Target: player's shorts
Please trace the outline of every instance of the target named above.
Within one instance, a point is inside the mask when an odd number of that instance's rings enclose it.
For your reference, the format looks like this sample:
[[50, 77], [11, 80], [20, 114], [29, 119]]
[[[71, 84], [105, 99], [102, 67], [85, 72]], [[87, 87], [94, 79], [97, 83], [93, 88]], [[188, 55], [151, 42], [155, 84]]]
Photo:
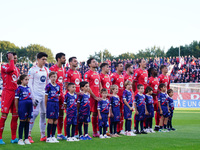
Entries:
[[106, 113], [101, 113], [101, 115], [102, 119], [100, 119], [102, 120], [98, 119], [98, 123], [99, 127], [108, 127], [109, 126], [108, 121], [108, 114]]
[[98, 103], [97, 100], [96, 100], [92, 97], [90, 97], [89, 101], [90, 99], [90, 111], [93, 112], [97, 112], [97, 107]]
[[113, 122], [119, 122], [120, 120], [120, 107], [119, 106], [114, 108], [112, 106], [112, 112], [114, 116], [115, 117], [110, 117], [110, 121]]
[[23, 101], [19, 101], [18, 106], [18, 113], [20, 120], [24, 120], [28, 118], [32, 118], [33, 108], [32, 100], [27, 100]]
[[67, 116], [67, 125], [72, 125], [70, 124], [74, 125], [77, 125], [77, 116], [75, 116], [71, 117]]
[[90, 122], [90, 115], [83, 115], [79, 114], [78, 117], [78, 122], [80, 123], [84, 123], [82, 122], [86, 123]]
[[47, 102], [46, 114], [46, 118], [51, 119], [58, 119], [59, 113], [59, 102]]
[[[132, 118], [132, 112], [125, 104], [124, 106], [124, 119], [128, 119]], [[130, 105], [131, 108], [132, 106], [132, 104], [128, 104]]]
[[149, 115], [146, 115], [146, 118], [153, 118], [154, 116], [154, 108], [152, 104], [151, 105], [147, 105], [147, 110], [149, 113]]
[[59, 108], [60, 110], [64, 110], [65, 109], [64, 104], [64, 95], [63, 94], [59, 96]]
[[45, 95], [41, 96], [35, 96], [34, 99], [37, 100], [39, 101], [37, 102], [39, 102], [37, 106], [33, 106], [33, 113], [40, 113], [38, 112], [42, 113], [46, 113], [46, 109], [44, 101], [45, 101]]
[[135, 120], [140, 121], [144, 120], [145, 118], [145, 106], [140, 106], [136, 108], [138, 109], [136, 110], [140, 113], [137, 115], [135, 115]]
[[15, 99], [15, 91], [13, 90], [14, 91], [10, 90], [3, 90], [2, 93], [1, 109], [1, 112], [4, 113], [8, 114], [10, 109], [11, 114], [12, 113], [17, 113], [16, 111], [14, 99]]
[[163, 112], [162, 116], [165, 118], [169, 117], [170, 113], [169, 114], [167, 106], [162, 106], [161, 104], [161, 108]]

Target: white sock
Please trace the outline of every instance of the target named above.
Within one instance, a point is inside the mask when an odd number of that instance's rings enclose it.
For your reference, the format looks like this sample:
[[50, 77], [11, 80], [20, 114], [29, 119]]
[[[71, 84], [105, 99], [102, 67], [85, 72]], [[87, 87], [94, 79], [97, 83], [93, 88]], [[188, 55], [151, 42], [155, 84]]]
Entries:
[[35, 120], [37, 117], [39, 113], [40, 112], [33, 112], [33, 116], [30, 120], [29, 127], [29, 136], [31, 136], [31, 132], [34, 125]]
[[40, 113], [40, 118], [39, 127], [40, 125], [41, 138], [45, 137], [46, 121], [46, 116], [45, 118], [46, 114], [47, 113]]

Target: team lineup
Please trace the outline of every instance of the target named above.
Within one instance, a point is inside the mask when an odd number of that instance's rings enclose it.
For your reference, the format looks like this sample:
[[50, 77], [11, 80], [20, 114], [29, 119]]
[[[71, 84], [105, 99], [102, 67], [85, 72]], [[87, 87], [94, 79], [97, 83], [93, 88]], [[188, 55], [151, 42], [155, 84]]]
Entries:
[[[2, 137], [5, 124], [9, 111], [12, 113], [11, 128], [11, 143], [17, 143], [21, 145], [34, 143], [34, 139], [31, 135], [35, 120], [39, 114], [40, 119], [39, 124], [41, 136], [40, 140], [49, 143], [59, 143], [59, 140], [65, 140], [68, 142], [83, 140], [93, 140], [88, 131], [88, 126], [90, 121], [92, 123], [93, 137], [98, 137], [102, 139], [120, 137], [121, 135], [130, 136], [135, 136], [139, 134], [155, 133], [155, 131], [164, 132], [175, 131], [172, 125], [172, 120], [174, 108], [173, 95], [173, 91], [170, 87], [170, 78], [167, 74], [168, 70], [167, 66], [161, 65], [160, 69], [162, 73], [158, 76], [157, 68], [151, 68], [146, 71], [146, 62], [143, 58], [138, 61], [139, 68], [134, 71], [132, 63], [127, 63], [124, 70], [123, 63], [119, 62], [115, 64], [116, 72], [111, 74], [109, 64], [105, 62], [100, 65], [101, 72], [97, 73], [98, 63], [94, 58], [87, 59], [87, 63], [89, 70], [82, 76], [80, 72], [76, 70], [78, 65], [78, 61], [76, 57], [70, 57], [69, 61], [70, 68], [67, 72], [63, 66], [66, 62], [65, 53], [56, 53], [56, 64], [49, 68], [45, 67], [48, 56], [44, 51], [37, 54], [37, 64], [29, 69], [28, 75], [19, 75], [19, 69], [14, 65], [18, 62], [16, 53], [10, 52], [6, 54], [9, 63], [1, 66], [1, 73], [3, 81], [3, 86], [1, 110], [0, 129], [0, 144], [5, 144]], [[155, 115], [155, 127], [153, 130], [153, 119]], [[16, 137], [17, 127], [19, 139]], [[18, 117], [20, 122], [18, 127]], [[66, 118], [63, 117], [66, 112]], [[57, 129], [57, 138], [55, 136]], [[135, 112], [134, 116], [131, 115]]]

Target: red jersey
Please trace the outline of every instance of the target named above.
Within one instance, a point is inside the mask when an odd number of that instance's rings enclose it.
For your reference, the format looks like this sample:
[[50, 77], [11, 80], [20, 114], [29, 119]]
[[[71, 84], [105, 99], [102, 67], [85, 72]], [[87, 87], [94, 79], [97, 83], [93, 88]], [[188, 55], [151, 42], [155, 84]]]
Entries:
[[122, 74], [120, 75], [116, 73], [113, 73], [111, 76], [111, 80], [112, 84], [116, 84], [118, 87], [118, 96], [121, 97], [122, 97], [124, 89], [124, 76]]
[[16, 90], [17, 88], [17, 82], [19, 75], [20, 71], [19, 70], [14, 64], [14, 60], [10, 60], [10, 64], [6, 64], [1, 66], [1, 74], [3, 81], [3, 89], [10, 90]]
[[159, 83], [164, 83], [166, 86], [168, 91], [169, 88], [170, 90], [170, 77], [166, 75], [165, 77], [162, 73], [158, 78], [159, 79]]
[[[128, 80], [132, 82], [133, 84], [133, 76], [132, 75], [128, 75], [126, 72], [124, 75], [124, 83]], [[132, 88], [130, 91], [133, 92]], [[125, 86], [124, 89], [125, 91]]]
[[89, 83], [90, 88], [95, 95], [95, 96], [99, 97], [99, 87], [100, 77], [98, 72], [90, 70], [88, 70], [84, 75], [84, 81], [90, 82]]
[[144, 91], [146, 89], [148, 80], [148, 71], [146, 70], [142, 70], [141, 68], [137, 68], [139, 69], [136, 69], [133, 77], [133, 80], [136, 81], [136, 85], [135, 83], [136, 89], [135, 94], [136, 96], [138, 89], [137, 91], [137, 86], [138, 84], [142, 84], [144, 87]]
[[66, 72], [65, 68], [61, 67], [61, 68], [57, 66], [57, 64], [56, 64], [52, 66], [51, 66], [49, 70], [52, 71], [56, 72], [57, 74], [57, 78], [56, 82], [60, 87], [60, 93], [62, 96], [63, 92], [63, 84], [65, 80]]
[[149, 77], [148, 82], [148, 86], [152, 87], [153, 89], [153, 93], [156, 94], [157, 94], [159, 83], [159, 81], [157, 77], [153, 78], [155, 77]]
[[76, 70], [75, 71], [71, 69], [69, 69], [66, 73], [66, 82], [70, 82], [75, 84], [76, 88], [76, 91], [77, 93], [80, 92], [80, 82], [82, 81], [82, 77], [80, 72]]
[[108, 90], [108, 93], [110, 93], [110, 87], [111, 83], [110, 76], [107, 74], [100, 73], [100, 82], [102, 86], [102, 88], [104, 88]]

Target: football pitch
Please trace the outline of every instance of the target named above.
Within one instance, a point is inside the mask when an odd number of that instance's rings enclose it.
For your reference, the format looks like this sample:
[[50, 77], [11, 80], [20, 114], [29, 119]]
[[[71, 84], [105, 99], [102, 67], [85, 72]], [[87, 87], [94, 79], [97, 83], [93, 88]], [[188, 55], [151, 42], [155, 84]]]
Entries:
[[[32, 132], [32, 136], [35, 143], [28, 145], [21, 146], [17, 144], [11, 144], [10, 141], [11, 136], [10, 129], [10, 125], [11, 115], [10, 113], [5, 126], [3, 137], [4, 142], [6, 142], [6, 145], [0, 145], [0, 150], [23, 149], [28, 149], [30, 150], [37, 149], [44, 150], [42, 149], [51, 150], [55, 150], [59, 149], [62, 150], [66, 149], [70, 150], [75, 149], [82, 150], [80, 149], [86, 150], [93, 149], [91, 150], [99, 149], [103, 150], [111, 149], [118, 150], [127, 149], [125, 150], [133, 149], [138, 150], [142, 149], [159, 150], [187, 149], [189, 150], [193, 149], [196, 150], [200, 149], [200, 110], [175, 110], [173, 120], [173, 126], [178, 130], [174, 131], [171, 131], [167, 133], [162, 133], [158, 132], [145, 135], [137, 135], [136, 137], [132, 137], [122, 136], [117, 138], [105, 139], [94, 138], [90, 141], [68, 142], [64, 141], [60, 141], [60, 143], [50, 143], [40, 142], [39, 117], [37, 119]], [[92, 127], [90, 123], [89, 128], [89, 134], [92, 135]]]

